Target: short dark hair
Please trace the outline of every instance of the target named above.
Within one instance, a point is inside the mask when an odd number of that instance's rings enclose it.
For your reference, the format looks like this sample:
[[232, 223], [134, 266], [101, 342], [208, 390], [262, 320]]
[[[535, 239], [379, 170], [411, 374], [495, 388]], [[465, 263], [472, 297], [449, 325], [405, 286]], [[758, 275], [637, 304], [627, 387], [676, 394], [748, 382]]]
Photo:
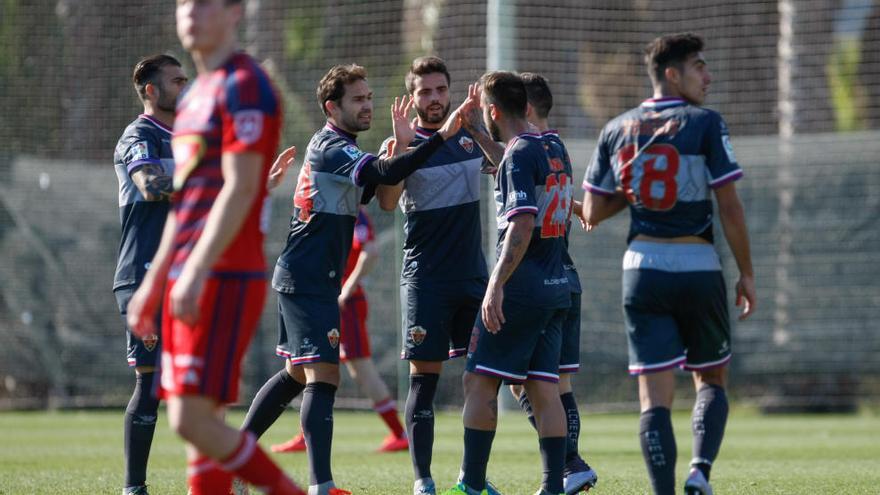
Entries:
[[330, 101], [338, 102], [343, 98], [345, 91], [345, 86], [360, 80], [365, 80], [367, 75], [366, 70], [361, 66], [354, 64], [347, 65], [337, 65], [333, 67], [323, 76], [318, 85], [317, 90], [317, 98], [321, 108], [325, 115], [329, 115], [325, 107], [325, 102]]
[[135, 65], [133, 72], [132, 81], [139, 98], [144, 102], [146, 99], [146, 84], [158, 84], [158, 77], [164, 67], [169, 65], [181, 67], [181, 63], [173, 56], [165, 54], [156, 54], [144, 58]]
[[422, 76], [433, 73], [442, 73], [445, 77], [448, 85], [451, 80], [445, 61], [439, 57], [433, 56], [426, 56], [417, 58], [413, 61], [405, 78], [405, 83], [407, 90], [411, 95], [414, 91], [414, 81], [416, 77]]
[[645, 47], [645, 61], [649, 75], [655, 84], [665, 80], [665, 68], [672, 66], [683, 71], [683, 64], [690, 56], [703, 50], [704, 42], [700, 36], [690, 33], [680, 33], [667, 35], [656, 38]]
[[553, 96], [546, 79], [539, 73], [525, 72], [520, 74], [520, 77], [524, 83], [527, 95], [528, 103], [531, 104], [538, 116], [543, 119], [547, 118], [553, 105]]
[[525, 118], [528, 100], [525, 86], [520, 76], [512, 72], [502, 71], [487, 72], [481, 77], [480, 81], [483, 93], [486, 97], [487, 101], [498, 106], [504, 112], [518, 118]]

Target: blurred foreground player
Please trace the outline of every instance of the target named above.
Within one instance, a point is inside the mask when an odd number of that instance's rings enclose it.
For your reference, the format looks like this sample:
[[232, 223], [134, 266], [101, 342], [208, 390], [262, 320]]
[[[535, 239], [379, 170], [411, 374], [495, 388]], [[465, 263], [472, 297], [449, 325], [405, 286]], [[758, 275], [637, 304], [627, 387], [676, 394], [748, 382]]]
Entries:
[[[362, 392], [366, 393], [373, 402], [373, 407], [391, 431], [379, 447], [379, 452], [390, 452], [408, 449], [407, 436], [399, 419], [396, 405], [386, 385], [381, 378], [371, 358], [371, 347], [367, 330], [368, 302], [361, 282], [373, 269], [378, 258], [372, 223], [365, 209], [360, 207], [355, 225], [353, 239], [342, 283], [342, 289], [338, 299], [340, 314], [340, 360], [344, 363], [349, 374], [357, 383]], [[301, 432], [292, 439], [284, 443], [272, 446], [273, 452], [297, 452], [306, 450], [305, 438]]]
[[[114, 166], [119, 184], [119, 203], [122, 232], [113, 289], [123, 320], [127, 318], [126, 308], [133, 294], [140, 284], [157, 249], [168, 213], [174, 167], [171, 145], [171, 138], [176, 101], [187, 81], [179, 61], [173, 57], [159, 54], [144, 58], [135, 65], [132, 81], [143, 106], [143, 113], [127, 126], [115, 149]], [[133, 335], [126, 322], [128, 365], [135, 368], [136, 384], [125, 413], [124, 432], [125, 476], [123, 495], [147, 495], [146, 470], [157, 418], [158, 402], [153, 389], [155, 372], [160, 351], [159, 336], [154, 332], [141, 339]]]
[[167, 400], [169, 423], [187, 444], [188, 482], [193, 495], [229, 493], [233, 474], [270, 494], [304, 494], [257, 445], [254, 435], [228, 427], [223, 420], [224, 406], [237, 400], [241, 360], [254, 333], [265, 299], [262, 215], [271, 160], [278, 145], [282, 108], [268, 77], [250, 56], [237, 50], [236, 29], [244, 11], [240, 2], [232, 0], [178, 0], [176, 14], [178, 35], [184, 48], [191, 53], [199, 75], [178, 103], [173, 142], [175, 162], [173, 209], [168, 217], [158, 251], [143, 282], [128, 305], [129, 323], [140, 337], [156, 332], [154, 316], [162, 301], [162, 370], [160, 396]]
[[610, 121], [602, 131], [584, 180], [583, 222], [592, 227], [629, 205], [631, 216], [629, 244], [623, 260], [623, 305], [629, 345], [629, 372], [638, 377], [641, 412], [640, 427], [641, 448], [655, 495], [674, 494], [677, 450], [670, 417], [675, 385], [674, 367], [691, 371], [697, 395], [691, 419], [694, 437], [692, 465], [683, 489], [688, 494], [712, 495], [709, 474], [722, 442], [729, 408], [725, 392], [728, 365], [731, 355], [730, 327], [726, 291], [720, 261], [713, 246], [713, 209], [710, 192], [714, 192], [724, 233], [741, 275], [736, 285], [736, 305], [744, 305], [740, 320], [747, 318], [755, 310], [756, 296], [745, 215], [733, 182], [743, 176], [731, 147], [726, 123], [718, 113], [701, 107], [712, 79], [703, 55], [703, 40], [689, 33], [658, 37], [647, 46], [645, 60], [653, 87], [653, 98]]

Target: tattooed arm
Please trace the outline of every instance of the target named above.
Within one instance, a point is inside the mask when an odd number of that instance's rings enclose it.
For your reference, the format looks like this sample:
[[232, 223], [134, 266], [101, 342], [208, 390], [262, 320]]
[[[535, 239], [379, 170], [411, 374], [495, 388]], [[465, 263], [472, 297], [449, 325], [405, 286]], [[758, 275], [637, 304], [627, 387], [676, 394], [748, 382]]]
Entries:
[[166, 175], [160, 163], [146, 163], [131, 174], [132, 181], [141, 193], [146, 201], [156, 201], [167, 200], [170, 196], [172, 192], [172, 177]]
[[482, 303], [482, 319], [488, 331], [492, 333], [497, 333], [505, 321], [502, 311], [503, 295], [503, 289], [504, 285], [520, 263], [524, 256], [530, 242], [535, 223], [535, 215], [524, 213], [515, 216], [510, 219], [506, 235], [502, 245], [501, 253], [491, 275], [484, 299]]
[[481, 90], [479, 84], [471, 84], [468, 88], [468, 93], [467, 97], [459, 109], [461, 116], [462, 126], [470, 133], [481, 149], [486, 158], [491, 163], [485, 164], [481, 172], [494, 175], [502, 159], [504, 152], [504, 146], [494, 141], [491, 137], [483, 122], [482, 111], [480, 103], [481, 95]]

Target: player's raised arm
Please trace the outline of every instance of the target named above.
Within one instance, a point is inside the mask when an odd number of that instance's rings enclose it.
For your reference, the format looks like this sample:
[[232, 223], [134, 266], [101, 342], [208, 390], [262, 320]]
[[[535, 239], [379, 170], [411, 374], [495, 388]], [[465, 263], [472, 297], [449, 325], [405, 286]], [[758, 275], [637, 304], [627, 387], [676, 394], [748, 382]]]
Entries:
[[494, 175], [500, 163], [504, 153], [504, 148], [500, 143], [496, 142], [485, 127], [481, 113], [480, 101], [481, 95], [480, 85], [477, 83], [469, 84], [467, 97], [460, 107], [460, 111], [462, 120], [462, 125], [473, 137], [484, 154], [489, 163], [481, 171], [484, 173]]
[[[393, 137], [387, 140], [383, 145], [378, 156], [382, 158], [393, 158], [400, 152], [405, 151], [407, 147], [415, 138], [415, 120], [409, 121], [408, 115], [413, 103], [412, 97], [405, 96], [400, 98], [396, 97], [391, 107], [391, 113], [393, 132]], [[393, 211], [397, 204], [403, 190], [403, 185], [402, 181], [392, 185], [381, 185], [377, 187], [376, 194], [380, 207], [386, 211]]]
[[266, 187], [271, 190], [275, 188], [281, 184], [290, 166], [294, 163], [297, 150], [296, 146], [291, 146], [283, 151], [276, 159], [270, 169]]

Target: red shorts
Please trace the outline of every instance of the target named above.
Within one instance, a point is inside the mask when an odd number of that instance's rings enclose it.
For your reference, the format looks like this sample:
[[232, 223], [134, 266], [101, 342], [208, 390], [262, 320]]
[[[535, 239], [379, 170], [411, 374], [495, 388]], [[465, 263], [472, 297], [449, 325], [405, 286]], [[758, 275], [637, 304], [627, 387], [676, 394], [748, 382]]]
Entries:
[[366, 324], [368, 311], [366, 299], [363, 294], [356, 294], [348, 300], [345, 306], [340, 309], [340, 360], [344, 362], [352, 359], [369, 358], [371, 354], [369, 338]]
[[241, 362], [256, 330], [266, 297], [266, 282], [264, 273], [237, 273], [208, 277], [200, 301], [200, 314], [198, 322], [192, 327], [170, 317], [169, 312], [171, 305], [168, 299], [174, 281], [169, 281], [166, 290], [162, 318], [162, 348], [160, 398], [185, 395], [197, 395], [211, 398], [222, 404], [234, 403], [238, 396]]

